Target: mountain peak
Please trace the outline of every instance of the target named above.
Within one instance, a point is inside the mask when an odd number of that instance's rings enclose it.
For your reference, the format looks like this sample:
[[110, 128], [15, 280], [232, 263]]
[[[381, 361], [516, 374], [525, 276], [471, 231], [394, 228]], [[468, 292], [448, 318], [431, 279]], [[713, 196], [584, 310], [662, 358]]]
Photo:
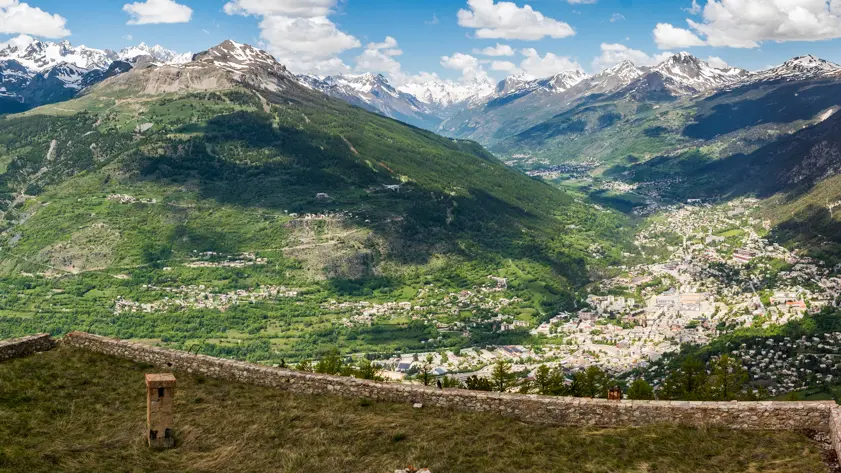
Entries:
[[812, 78], [834, 73], [841, 71], [841, 66], [812, 55], [806, 55], [793, 58], [776, 67], [754, 73], [752, 77], [754, 81], [785, 80], [798, 80]]
[[840, 67], [838, 65], [812, 55], [805, 55], [796, 57], [789, 60], [784, 63], [783, 66], [793, 69], [811, 69], [834, 70]]
[[272, 55], [265, 51], [259, 49], [247, 44], [241, 44], [229, 39], [203, 52], [197, 54], [191, 59], [195, 62], [212, 63], [231, 70], [240, 71], [257, 66], [268, 66], [274, 68], [282, 68], [285, 72], [285, 67], [278, 63]]

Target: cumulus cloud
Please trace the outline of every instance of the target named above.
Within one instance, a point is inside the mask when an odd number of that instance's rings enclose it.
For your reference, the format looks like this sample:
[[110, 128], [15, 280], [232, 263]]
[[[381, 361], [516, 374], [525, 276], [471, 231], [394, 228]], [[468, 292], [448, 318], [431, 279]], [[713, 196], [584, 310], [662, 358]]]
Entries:
[[600, 71], [609, 68], [627, 60], [632, 62], [638, 66], [651, 66], [661, 63], [673, 54], [666, 52], [652, 56], [642, 51], [633, 49], [618, 43], [602, 43], [600, 47], [601, 51], [601, 55], [594, 59], [592, 64], [593, 70]]
[[[692, 31], [667, 25], [670, 29], [657, 25], [663, 36], [663, 46], [669, 47], [669, 37], [685, 40], [717, 47], [755, 48], [765, 41], [813, 41], [837, 38], [841, 37], [841, 0], [709, 0], [702, 9], [695, 0], [689, 13], [702, 15], [700, 21], [690, 19], [686, 20]], [[655, 28], [655, 40], [659, 34]]]
[[625, 16], [619, 13], [614, 13], [611, 17], [609, 21], [612, 23], [625, 20]]
[[323, 75], [347, 72], [348, 68], [336, 55], [350, 49], [360, 47], [361, 44], [358, 39], [339, 30], [335, 24], [325, 17], [297, 18], [282, 16], [265, 16], [260, 24], [261, 37], [269, 51], [283, 63], [292, 68]]
[[382, 43], [369, 43], [366, 47], [365, 51], [356, 58], [356, 65], [355, 70], [358, 72], [364, 72], [381, 73], [387, 75], [391, 83], [395, 85], [400, 85], [404, 83], [409, 79], [407, 75], [403, 73], [401, 64], [393, 58], [402, 54], [402, 50], [399, 49], [397, 40], [388, 35]]
[[512, 2], [501, 1], [497, 3], [492, 0], [468, 0], [468, 9], [460, 9], [457, 14], [459, 26], [476, 29], [476, 37], [491, 39], [505, 39], [538, 40], [548, 36], [554, 38], [562, 38], [574, 35], [575, 31], [569, 24], [545, 16], [528, 5], [521, 7]]
[[441, 66], [445, 68], [460, 71], [462, 81], [470, 81], [480, 79], [485, 79], [488, 77], [487, 73], [481, 65], [479, 60], [475, 57], [467, 54], [457, 52], [449, 56], [442, 56], [440, 62]]
[[715, 56], [711, 56], [706, 59], [707, 63], [711, 66], [718, 69], [725, 69], [730, 67], [728, 63], [720, 57]]
[[495, 71], [512, 72], [517, 71], [517, 66], [513, 63], [509, 61], [491, 61], [491, 69]]
[[474, 49], [473, 52], [475, 54], [480, 54], [486, 56], [496, 57], [505, 56], [515, 56], [515, 51], [510, 45], [497, 43], [496, 46], [488, 47], [481, 49]]
[[706, 43], [691, 31], [687, 29], [679, 28], [667, 23], [658, 23], [655, 28], [653, 33], [655, 42], [660, 49], [685, 48], [696, 46], [704, 46]]
[[34, 37], [27, 35], [19, 35], [8, 40], [4, 42], [0, 42], [0, 50], [10, 47], [21, 49], [25, 48], [35, 41]]
[[500, 60], [480, 59], [472, 55], [457, 52], [449, 56], [441, 57], [441, 64], [444, 68], [461, 71], [461, 81], [469, 81], [477, 79], [485, 79], [489, 77], [487, 67], [490, 71], [506, 73], [506, 75], [520, 73], [539, 78], [552, 76], [561, 72], [581, 69], [580, 63], [570, 57], [560, 56], [550, 52], [542, 56], [535, 48], [524, 48], [513, 52], [523, 58], [518, 61], [514, 60]]
[[145, 2], [137, 2], [123, 5], [123, 10], [132, 17], [127, 24], [134, 25], [176, 23], [185, 23], [190, 21], [192, 14], [192, 9], [185, 5], [179, 4], [172, 0], [148, 0]]
[[31, 35], [52, 38], [61, 38], [71, 35], [70, 30], [66, 28], [67, 19], [57, 14], [51, 14], [26, 3], [22, 3], [18, 0], [0, 0], [0, 33], [5, 34]]
[[233, 0], [224, 5], [223, 10], [230, 15], [254, 15], [263, 16], [276, 15], [296, 17], [315, 17], [328, 16], [333, 8], [336, 4], [336, 0]]
[[547, 77], [561, 72], [577, 70], [581, 69], [580, 63], [568, 57], [562, 56], [558, 56], [553, 53], [546, 53], [543, 57], [533, 48], [525, 48], [519, 52], [525, 57], [520, 64], [520, 70], [535, 77]]
[[[261, 18], [259, 25], [260, 31], [261, 46], [276, 56], [278, 60], [295, 72], [304, 72], [319, 75], [326, 75], [350, 72], [351, 68], [336, 56], [347, 50], [360, 47], [361, 43], [357, 38], [342, 31], [327, 17], [336, 5], [337, 0], [233, 0], [224, 5], [223, 10], [230, 15], [256, 16]], [[362, 60], [373, 65], [379, 57], [373, 57], [375, 52], [383, 56], [389, 56], [383, 50], [389, 48], [369, 48], [371, 56]]]

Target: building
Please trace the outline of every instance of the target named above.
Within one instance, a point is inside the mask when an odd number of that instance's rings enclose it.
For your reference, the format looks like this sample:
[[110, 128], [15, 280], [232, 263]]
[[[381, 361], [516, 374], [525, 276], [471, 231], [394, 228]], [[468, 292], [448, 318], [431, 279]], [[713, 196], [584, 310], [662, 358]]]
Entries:
[[176, 380], [173, 374], [146, 374], [145, 379], [147, 390], [147, 435], [148, 445], [153, 448], [172, 448], [175, 444], [173, 432], [173, 411]]

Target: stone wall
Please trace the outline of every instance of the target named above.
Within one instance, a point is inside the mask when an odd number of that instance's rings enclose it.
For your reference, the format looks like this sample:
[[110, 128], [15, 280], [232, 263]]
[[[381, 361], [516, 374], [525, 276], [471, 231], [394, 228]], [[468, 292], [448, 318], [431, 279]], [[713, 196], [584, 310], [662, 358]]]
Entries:
[[840, 461], [841, 459], [841, 407], [835, 406], [830, 410], [829, 427], [830, 441], [835, 452]]
[[40, 334], [21, 338], [0, 341], [0, 361], [18, 357], [26, 356], [35, 353], [49, 350], [55, 346], [55, 341], [51, 338], [49, 334]]
[[77, 332], [73, 332], [62, 339], [65, 344], [164, 368], [257, 385], [272, 387], [305, 394], [326, 394], [391, 402], [414, 403], [466, 411], [491, 412], [524, 421], [557, 425], [636, 426], [667, 423], [700, 426], [721, 426], [744, 429], [766, 430], [771, 429], [832, 431], [834, 443], [841, 447], [841, 424], [834, 424], [839, 418], [833, 401], [805, 402], [699, 402], [677, 401], [621, 401], [478, 392], [465, 390], [439, 390], [435, 388], [412, 385], [378, 382], [295, 371], [177, 351]]

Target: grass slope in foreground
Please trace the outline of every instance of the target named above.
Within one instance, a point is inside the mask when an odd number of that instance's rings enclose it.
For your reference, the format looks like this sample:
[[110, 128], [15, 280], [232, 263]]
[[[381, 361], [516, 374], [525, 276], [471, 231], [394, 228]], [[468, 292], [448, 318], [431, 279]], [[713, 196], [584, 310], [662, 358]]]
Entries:
[[435, 408], [413, 409], [410, 405], [364, 402], [328, 397], [295, 395], [276, 390], [201, 378], [177, 372], [176, 419], [177, 449], [152, 453], [144, 444], [145, 398], [143, 375], [155, 368], [68, 347], [61, 347], [53, 351], [0, 364], [0, 471], [55, 472], [116, 472], [123, 471], [246, 472], [255, 471], [304, 472], [344, 471], [380, 473], [409, 465], [429, 467], [433, 472], [646, 472], [673, 473], [707, 471], [726, 472], [827, 472], [818, 446], [800, 434], [788, 432], [746, 432], [666, 426], [630, 429], [560, 428], [530, 425], [491, 415], [454, 412]]

